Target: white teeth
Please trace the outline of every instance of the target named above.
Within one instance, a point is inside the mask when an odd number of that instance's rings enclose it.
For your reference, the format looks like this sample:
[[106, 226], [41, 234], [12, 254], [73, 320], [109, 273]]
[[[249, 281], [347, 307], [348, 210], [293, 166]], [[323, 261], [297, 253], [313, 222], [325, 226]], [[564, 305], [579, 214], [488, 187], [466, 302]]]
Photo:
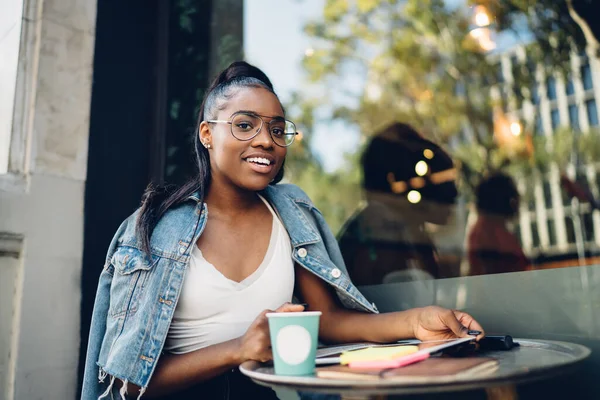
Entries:
[[260, 157], [251, 157], [253, 158], [249, 158], [245, 159], [249, 162], [252, 162], [261, 164], [266, 165], [270, 165], [271, 162], [268, 159]]

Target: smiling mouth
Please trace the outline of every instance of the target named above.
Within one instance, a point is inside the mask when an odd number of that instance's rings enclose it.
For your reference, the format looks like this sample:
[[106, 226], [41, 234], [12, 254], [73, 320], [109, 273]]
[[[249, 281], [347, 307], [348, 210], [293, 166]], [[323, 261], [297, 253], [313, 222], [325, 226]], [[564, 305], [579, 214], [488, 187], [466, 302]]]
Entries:
[[265, 158], [261, 157], [248, 157], [250, 158], [246, 158], [245, 160], [250, 163], [263, 166], [268, 166], [272, 164], [273, 162]]

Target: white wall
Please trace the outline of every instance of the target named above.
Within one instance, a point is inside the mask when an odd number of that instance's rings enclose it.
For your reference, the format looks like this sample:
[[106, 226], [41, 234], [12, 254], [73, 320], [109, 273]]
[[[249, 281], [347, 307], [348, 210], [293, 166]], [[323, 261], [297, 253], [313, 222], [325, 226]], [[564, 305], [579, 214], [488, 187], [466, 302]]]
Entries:
[[0, 176], [0, 324], [0, 399], [75, 399], [79, 345], [80, 280], [82, 257], [84, 188], [85, 184], [96, 11], [96, 0], [25, 0], [16, 90], [9, 173]]

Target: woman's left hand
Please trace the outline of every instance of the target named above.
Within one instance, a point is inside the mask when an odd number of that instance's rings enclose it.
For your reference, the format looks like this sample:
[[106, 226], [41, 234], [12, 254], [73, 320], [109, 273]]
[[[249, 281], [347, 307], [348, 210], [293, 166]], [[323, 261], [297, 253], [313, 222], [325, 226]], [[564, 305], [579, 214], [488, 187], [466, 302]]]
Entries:
[[484, 331], [480, 324], [471, 316], [467, 313], [455, 310], [450, 310], [435, 306], [430, 306], [414, 310], [416, 313], [413, 322], [414, 337], [423, 341], [430, 340], [440, 340], [456, 338], [468, 337], [468, 330], [476, 330], [482, 332], [477, 337], [478, 340], [484, 337]]

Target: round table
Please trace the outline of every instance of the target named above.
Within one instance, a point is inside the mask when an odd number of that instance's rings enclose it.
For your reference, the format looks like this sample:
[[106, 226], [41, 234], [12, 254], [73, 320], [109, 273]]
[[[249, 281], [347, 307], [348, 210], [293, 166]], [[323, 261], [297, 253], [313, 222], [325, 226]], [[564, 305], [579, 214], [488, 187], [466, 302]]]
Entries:
[[491, 351], [481, 352], [476, 356], [491, 357], [498, 360], [498, 367], [494, 372], [479, 376], [457, 377], [451, 381], [432, 376], [427, 382], [411, 383], [381, 380], [373, 381], [359, 381], [324, 379], [313, 376], [292, 377], [275, 375], [272, 366], [251, 361], [243, 363], [240, 367], [241, 372], [249, 377], [257, 383], [274, 389], [283, 388], [306, 392], [338, 394], [347, 399], [370, 398], [381, 398], [386, 395], [400, 395], [434, 393], [480, 389], [486, 389], [489, 398], [510, 398], [516, 394], [515, 385], [532, 381], [546, 379], [569, 372], [590, 355], [591, 351], [587, 347], [573, 343], [543, 340], [515, 339], [521, 346], [508, 351]]

